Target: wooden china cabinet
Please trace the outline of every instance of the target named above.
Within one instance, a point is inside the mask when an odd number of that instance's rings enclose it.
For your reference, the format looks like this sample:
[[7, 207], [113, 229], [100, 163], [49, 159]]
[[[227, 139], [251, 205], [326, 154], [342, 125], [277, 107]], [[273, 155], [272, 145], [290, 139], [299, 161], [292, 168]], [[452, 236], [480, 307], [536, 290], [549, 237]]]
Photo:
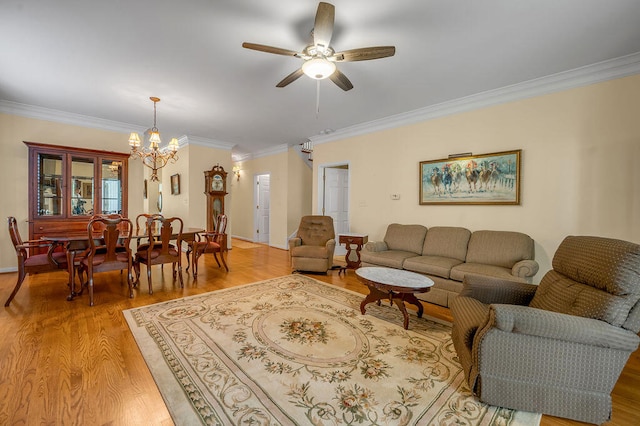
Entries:
[[38, 239], [45, 235], [56, 235], [86, 232], [87, 225], [92, 215], [117, 213], [127, 217], [128, 159], [130, 154], [76, 148], [43, 144], [24, 141], [29, 150], [29, 239]]

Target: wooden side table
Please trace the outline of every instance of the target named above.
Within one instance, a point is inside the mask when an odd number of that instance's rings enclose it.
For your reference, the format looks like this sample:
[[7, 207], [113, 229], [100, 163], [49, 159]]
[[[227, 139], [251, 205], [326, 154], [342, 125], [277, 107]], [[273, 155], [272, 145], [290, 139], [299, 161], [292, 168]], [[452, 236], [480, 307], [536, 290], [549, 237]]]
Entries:
[[[346, 233], [342, 234], [339, 234], [339, 244], [345, 244], [347, 251], [345, 258], [347, 268], [352, 269], [356, 269], [360, 267], [361, 261], [360, 252], [364, 244], [368, 243], [368, 235], [364, 234]], [[357, 257], [357, 261], [351, 260], [352, 245], [356, 246], [355, 252]]]

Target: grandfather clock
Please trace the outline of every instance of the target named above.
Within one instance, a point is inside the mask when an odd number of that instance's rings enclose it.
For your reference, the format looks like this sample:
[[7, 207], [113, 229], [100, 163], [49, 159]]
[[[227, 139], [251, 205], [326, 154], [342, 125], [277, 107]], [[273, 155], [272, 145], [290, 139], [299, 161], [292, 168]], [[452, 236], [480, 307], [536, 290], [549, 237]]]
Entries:
[[216, 219], [219, 214], [225, 214], [224, 203], [226, 193], [227, 177], [227, 172], [225, 172], [223, 167], [217, 164], [209, 171], [205, 171], [205, 193], [207, 196], [207, 231], [211, 232], [216, 231]]

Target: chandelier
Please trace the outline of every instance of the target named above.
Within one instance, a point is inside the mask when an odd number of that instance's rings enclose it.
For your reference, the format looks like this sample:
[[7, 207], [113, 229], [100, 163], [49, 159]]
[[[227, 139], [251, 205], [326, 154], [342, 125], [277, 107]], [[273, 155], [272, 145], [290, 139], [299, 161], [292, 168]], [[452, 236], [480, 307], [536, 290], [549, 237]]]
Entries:
[[154, 119], [153, 126], [150, 131], [149, 142], [149, 147], [141, 147], [140, 135], [136, 132], [131, 133], [129, 139], [129, 144], [131, 148], [131, 156], [135, 158], [140, 157], [144, 165], [150, 168], [152, 172], [150, 179], [152, 181], [158, 181], [157, 170], [162, 168], [167, 165], [170, 159], [175, 163], [178, 158], [177, 153], [179, 146], [177, 138], [172, 138], [167, 148], [161, 150], [159, 146], [161, 142], [159, 131], [156, 125], [156, 104], [161, 100], [156, 97], [149, 97], [154, 105]]

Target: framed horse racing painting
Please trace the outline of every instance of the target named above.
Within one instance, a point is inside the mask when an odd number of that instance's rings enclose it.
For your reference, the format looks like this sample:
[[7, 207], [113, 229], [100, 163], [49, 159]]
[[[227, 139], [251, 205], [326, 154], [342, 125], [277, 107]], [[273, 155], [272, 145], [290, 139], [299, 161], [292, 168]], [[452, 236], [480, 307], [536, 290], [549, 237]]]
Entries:
[[446, 159], [423, 161], [419, 163], [420, 173], [420, 186], [419, 201], [421, 205], [475, 204], [480, 205], [520, 205], [520, 198], [521, 150], [515, 150], [478, 155], [464, 154], [450, 156]]

